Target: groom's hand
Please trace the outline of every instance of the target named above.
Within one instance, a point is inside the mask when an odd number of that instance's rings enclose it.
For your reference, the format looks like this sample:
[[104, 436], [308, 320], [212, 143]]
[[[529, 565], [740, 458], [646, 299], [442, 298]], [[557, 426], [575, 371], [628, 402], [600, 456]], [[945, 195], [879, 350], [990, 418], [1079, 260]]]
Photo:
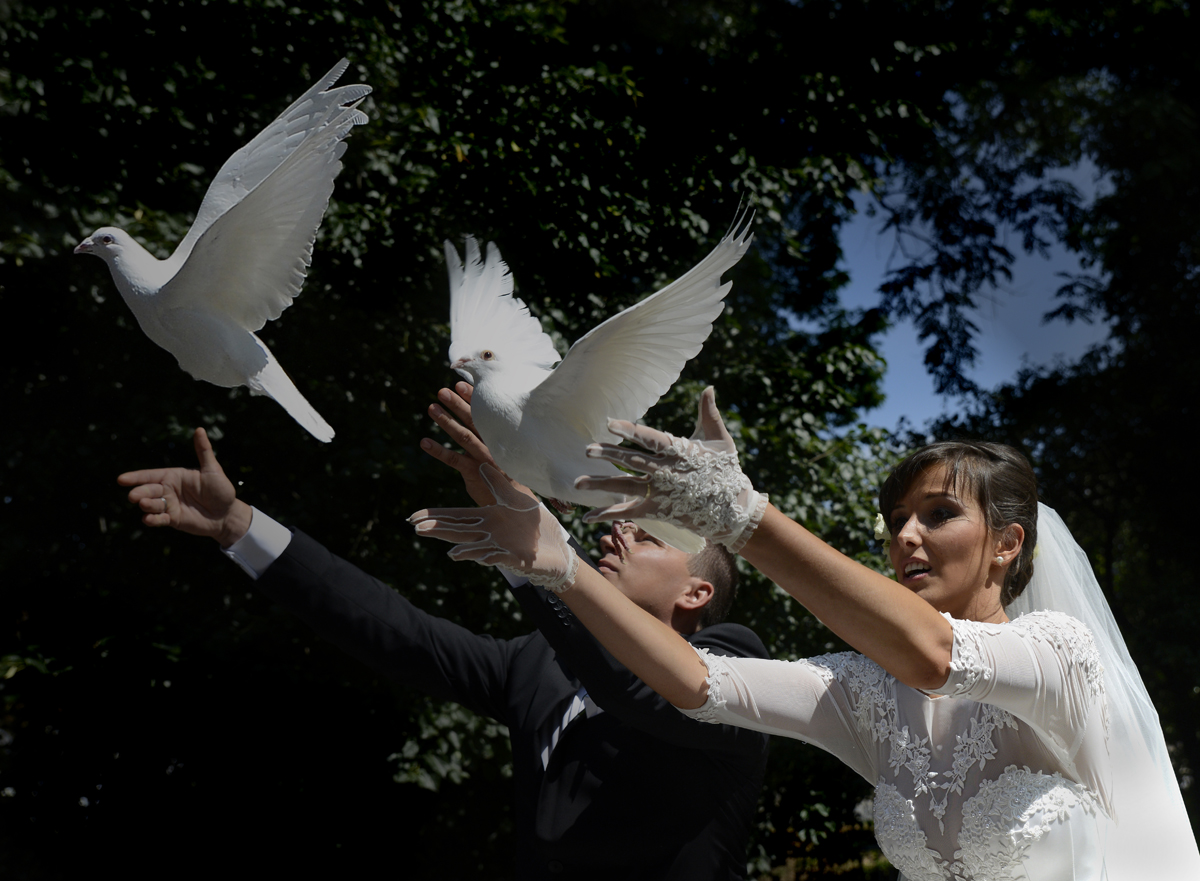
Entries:
[[169, 526], [184, 532], [213, 538], [227, 548], [244, 535], [249, 528], [252, 512], [249, 506], [236, 498], [236, 490], [219, 464], [204, 428], [196, 428], [193, 439], [199, 466], [199, 470], [180, 468], [149, 469], [122, 473], [118, 478], [119, 485], [135, 487], [128, 494], [129, 501], [137, 505], [143, 513], [143, 523], [151, 527]]
[[[423, 438], [419, 445], [429, 455], [459, 472], [469, 495], [480, 506], [494, 505], [496, 501], [489, 485], [480, 474], [480, 468], [484, 463], [498, 468], [487, 447], [478, 434], [471, 417], [470, 401], [473, 389], [469, 383], [458, 382], [454, 391], [443, 387], [438, 394], [439, 403], [430, 404], [428, 412], [435, 422], [449, 437], [463, 449], [463, 454], [446, 447], [431, 438]], [[514, 487], [534, 498], [533, 493], [522, 485], [509, 479]]]

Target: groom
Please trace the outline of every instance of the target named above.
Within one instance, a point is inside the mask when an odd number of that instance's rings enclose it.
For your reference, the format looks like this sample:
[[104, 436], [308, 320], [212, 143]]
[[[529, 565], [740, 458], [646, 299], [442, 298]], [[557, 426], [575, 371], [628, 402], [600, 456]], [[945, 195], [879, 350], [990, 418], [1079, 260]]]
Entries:
[[[537, 631], [508, 641], [479, 635], [414, 607], [397, 592], [338, 557], [301, 532], [289, 530], [236, 497], [202, 428], [194, 438], [200, 471], [178, 468], [129, 472], [118, 477], [148, 524], [212, 537], [257, 583], [259, 589], [306, 621], [318, 634], [378, 671], [507, 725], [512, 741], [518, 879], [728, 879], [744, 877], [746, 843], [765, 768], [767, 737], [750, 730], [698, 723], [680, 714], [609, 655], [553, 594], [507, 574], [513, 593]], [[629, 526], [602, 538], [598, 570], [626, 594], [693, 644], [722, 655], [767, 657], [761, 641], [744, 626], [722, 623], [736, 588], [736, 569], [724, 548], [714, 547], [691, 557]], [[459, 395], [444, 388], [429, 413], [466, 451], [458, 454], [426, 438], [421, 448], [458, 471], [477, 504], [491, 504], [492, 496], [477, 470], [491, 455], [470, 429], [469, 386], [459, 383]]]

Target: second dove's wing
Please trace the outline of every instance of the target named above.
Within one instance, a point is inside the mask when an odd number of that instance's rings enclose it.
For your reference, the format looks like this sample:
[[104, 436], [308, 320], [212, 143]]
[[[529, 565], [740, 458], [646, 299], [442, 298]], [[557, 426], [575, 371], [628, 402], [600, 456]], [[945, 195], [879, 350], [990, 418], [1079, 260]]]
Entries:
[[163, 308], [183, 306], [206, 308], [228, 316], [248, 331], [258, 331], [267, 321], [278, 317], [298, 293], [311, 261], [313, 242], [329, 201], [351, 129], [368, 118], [354, 107], [334, 106], [320, 123], [262, 180], [210, 224], [195, 242], [183, 265], [163, 290]]
[[668, 286], [596, 327], [575, 343], [553, 373], [531, 393], [526, 410], [554, 414], [594, 440], [612, 440], [606, 428], [609, 417], [637, 421], [676, 382], [685, 364], [699, 352], [722, 308], [731, 283], [721, 284], [721, 275], [739, 262], [751, 243], [750, 220], [739, 217], [721, 242], [696, 266]]

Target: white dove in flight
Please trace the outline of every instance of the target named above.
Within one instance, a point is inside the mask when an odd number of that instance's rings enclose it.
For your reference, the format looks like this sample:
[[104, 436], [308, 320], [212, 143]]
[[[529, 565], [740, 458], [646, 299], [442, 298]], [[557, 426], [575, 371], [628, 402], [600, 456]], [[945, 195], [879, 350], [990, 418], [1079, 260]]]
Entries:
[[175, 356], [181, 368], [194, 377], [224, 387], [248, 386], [252, 394], [268, 395], [282, 405], [294, 419], [320, 441], [330, 442], [335, 432], [301, 394], [255, 332], [282, 314], [299, 292], [311, 261], [315, 236], [326, 209], [351, 129], [369, 120], [356, 106], [372, 89], [360, 84], [331, 88], [349, 65], [344, 58], [261, 132], [225, 162], [207, 190], [193, 225], [170, 257], [159, 261], [122, 229], [102, 226], [79, 244], [73, 253], [96, 255], [105, 261], [121, 294], [149, 339]]
[[[584, 455], [589, 443], [611, 441], [607, 419], [638, 420], [675, 383], [687, 361], [700, 351], [732, 285], [720, 277], [743, 257], [751, 241], [750, 222], [739, 219], [704, 260], [669, 285], [592, 329], [573, 345], [564, 359], [522, 301], [513, 296], [513, 278], [494, 244], [488, 243], [485, 262], [473, 237], [466, 240], [466, 262], [461, 264], [455, 247], [445, 242], [451, 294], [451, 342], [449, 353], [452, 368], [475, 385], [471, 400], [472, 421], [500, 467], [511, 477], [552, 501], [597, 506], [624, 500], [608, 492], [576, 489], [574, 482], [582, 474], [620, 474], [615, 466]], [[703, 549], [704, 539], [665, 522], [638, 522], [644, 530], [687, 553]]]

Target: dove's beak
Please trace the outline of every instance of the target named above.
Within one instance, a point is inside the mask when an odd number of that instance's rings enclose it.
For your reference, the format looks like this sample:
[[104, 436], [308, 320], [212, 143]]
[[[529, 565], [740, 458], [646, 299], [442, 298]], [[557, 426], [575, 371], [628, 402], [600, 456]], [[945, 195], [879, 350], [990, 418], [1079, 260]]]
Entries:
[[75, 255], [89, 253], [93, 250], [93, 242], [91, 238], [85, 239], [76, 246], [73, 252]]
[[466, 380], [474, 383], [475, 379], [466, 366], [472, 360], [464, 357], [456, 360], [451, 364], [451, 368]]

